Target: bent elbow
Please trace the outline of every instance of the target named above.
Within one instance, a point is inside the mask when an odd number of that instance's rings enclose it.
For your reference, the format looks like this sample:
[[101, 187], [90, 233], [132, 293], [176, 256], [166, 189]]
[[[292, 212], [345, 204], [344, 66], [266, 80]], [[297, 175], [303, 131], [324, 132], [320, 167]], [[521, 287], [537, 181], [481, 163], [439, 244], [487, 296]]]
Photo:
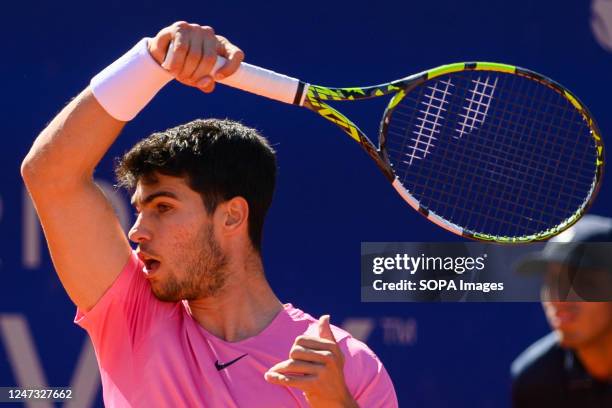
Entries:
[[21, 176], [28, 190], [37, 189], [43, 186], [48, 186], [57, 182], [57, 175], [53, 167], [48, 165], [50, 160], [38, 150], [36, 146], [33, 146], [23, 160], [21, 164], [20, 171]]
[[26, 185], [30, 183], [35, 179], [36, 169], [36, 159], [33, 158], [32, 151], [30, 151], [25, 157], [21, 163], [20, 172], [22, 178], [26, 184]]

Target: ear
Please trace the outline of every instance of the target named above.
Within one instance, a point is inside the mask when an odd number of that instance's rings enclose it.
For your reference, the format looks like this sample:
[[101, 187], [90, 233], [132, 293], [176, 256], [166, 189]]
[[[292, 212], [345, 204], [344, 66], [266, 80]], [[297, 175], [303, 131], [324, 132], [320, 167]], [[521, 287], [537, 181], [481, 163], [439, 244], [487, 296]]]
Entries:
[[222, 224], [223, 230], [229, 233], [233, 233], [248, 228], [248, 223], [249, 209], [248, 202], [242, 197], [238, 196], [229, 200], [223, 204], [223, 212], [222, 216], [223, 226]]

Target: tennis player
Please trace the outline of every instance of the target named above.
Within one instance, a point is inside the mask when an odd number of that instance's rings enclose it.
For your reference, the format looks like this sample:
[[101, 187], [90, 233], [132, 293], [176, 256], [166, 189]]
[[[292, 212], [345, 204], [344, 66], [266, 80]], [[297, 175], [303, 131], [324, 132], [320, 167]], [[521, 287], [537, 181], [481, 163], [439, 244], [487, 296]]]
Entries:
[[[133, 252], [107, 199], [92, 180], [95, 167], [123, 129], [165, 84], [173, 79], [206, 92], [213, 91], [216, 79], [233, 75], [243, 58], [243, 52], [209, 27], [179, 22], [161, 30], [154, 38], [145, 39], [92, 79], [90, 85], [57, 115], [35, 141], [22, 166], [22, 174], [40, 217], [54, 265], [62, 284], [77, 307], [75, 322], [87, 331], [95, 349], [101, 375], [106, 407], [397, 407], [393, 385], [383, 365], [367, 346], [331, 324], [326, 314], [317, 320], [290, 304], [281, 304], [266, 280], [261, 257], [261, 238], [265, 215], [273, 195], [276, 168], [275, 155], [265, 139], [254, 130], [228, 120], [197, 120], [144, 138], [122, 157], [117, 169], [119, 183], [132, 189], [137, 218], [128, 235], [138, 248]], [[215, 74], [213, 69], [218, 54], [228, 60]]]

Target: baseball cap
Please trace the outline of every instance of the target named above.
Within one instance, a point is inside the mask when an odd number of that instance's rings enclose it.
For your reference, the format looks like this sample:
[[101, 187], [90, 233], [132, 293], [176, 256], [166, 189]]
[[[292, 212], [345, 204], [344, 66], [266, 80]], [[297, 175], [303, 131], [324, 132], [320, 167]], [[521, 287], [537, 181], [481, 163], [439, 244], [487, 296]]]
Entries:
[[592, 269], [604, 269], [612, 272], [612, 218], [593, 215], [586, 215], [573, 226], [559, 235], [548, 241], [542, 250], [528, 255], [520, 261], [516, 267], [516, 271], [521, 274], [544, 273], [549, 263], [557, 263], [577, 268]]

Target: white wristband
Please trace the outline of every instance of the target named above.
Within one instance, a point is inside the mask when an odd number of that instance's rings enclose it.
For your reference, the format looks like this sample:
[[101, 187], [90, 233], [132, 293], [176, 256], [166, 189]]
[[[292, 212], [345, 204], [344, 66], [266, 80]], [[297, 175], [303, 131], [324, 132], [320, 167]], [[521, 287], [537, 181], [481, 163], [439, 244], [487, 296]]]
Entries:
[[132, 120], [149, 102], [163, 86], [173, 79], [172, 75], [161, 67], [148, 52], [148, 38], [143, 38], [130, 50], [91, 79], [90, 86], [95, 97], [102, 106], [110, 115], [119, 120], [124, 121]]

